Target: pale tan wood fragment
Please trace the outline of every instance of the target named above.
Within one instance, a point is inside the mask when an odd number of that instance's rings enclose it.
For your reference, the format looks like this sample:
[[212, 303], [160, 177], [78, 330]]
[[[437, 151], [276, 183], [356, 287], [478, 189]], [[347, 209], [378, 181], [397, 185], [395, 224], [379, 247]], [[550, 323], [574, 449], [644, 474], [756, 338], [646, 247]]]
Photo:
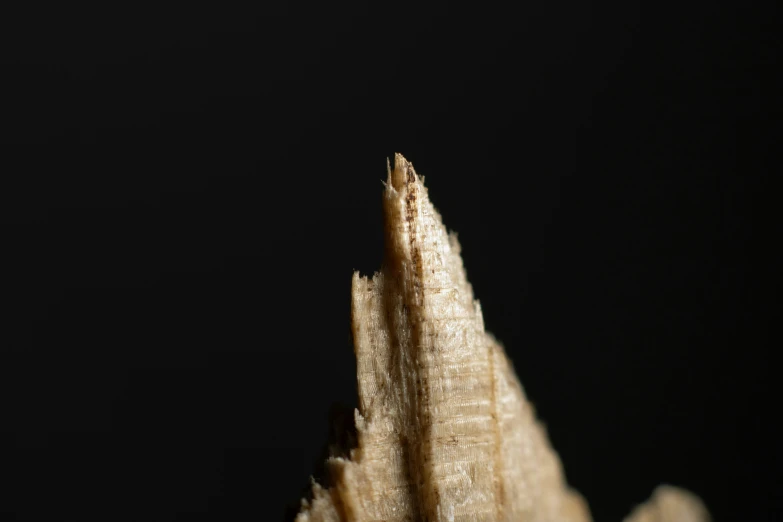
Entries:
[[382, 270], [370, 278], [353, 274], [351, 323], [356, 357], [359, 407], [355, 415], [357, 446], [347, 458], [331, 458], [328, 463], [334, 485], [328, 490], [314, 484], [312, 502], [305, 502], [296, 522], [424, 521], [429, 522], [586, 522], [591, 519], [586, 501], [566, 485], [561, 465], [500, 344], [484, 330], [481, 308], [466, 277], [456, 236], [448, 234], [413, 166], [399, 154], [389, 171], [383, 198], [386, 248]]
[[710, 518], [708, 511], [699, 498], [691, 493], [682, 489], [667, 485], [657, 487], [650, 500], [634, 509], [624, 522], [708, 522]]

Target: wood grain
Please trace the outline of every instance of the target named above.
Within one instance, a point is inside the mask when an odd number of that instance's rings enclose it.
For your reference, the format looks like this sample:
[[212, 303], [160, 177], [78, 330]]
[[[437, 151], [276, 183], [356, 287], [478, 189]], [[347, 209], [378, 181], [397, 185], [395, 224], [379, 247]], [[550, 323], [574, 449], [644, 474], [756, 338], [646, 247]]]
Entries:
[[[484, 328], [481, 308], [466, 277], [456, 236], [447, 232], [412, 164], [397, 153], [393, 169], [389, 168], [383, 199], [385, 222], [385, 251], [383, 268], [371, 278], [353, 275], [351, 322], [356, 357], [359, 407], [355, 414], [357, 444], [348, 457], [333, 457], [327, 462], [333, 484], [329, 489], [314, 484], [312, 501], [304, 501], [297, 522], [419, 522], [540, 522], [551, 521], [580, 522], [592, 520], [586, 502], [565, 483], [560, 462], [532, 408], [501, 345]], [[698, 499], [671, 487], [658, 493], [647, 510], [640, 507], [628, 521], [705, 521], [707, 516]]]

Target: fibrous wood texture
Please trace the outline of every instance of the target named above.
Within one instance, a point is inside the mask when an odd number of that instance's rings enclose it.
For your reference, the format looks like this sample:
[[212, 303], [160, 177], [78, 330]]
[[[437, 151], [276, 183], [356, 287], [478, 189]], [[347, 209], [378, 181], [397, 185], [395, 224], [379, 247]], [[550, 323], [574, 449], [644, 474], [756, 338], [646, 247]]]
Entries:
[[[447, 232], [411, 164], [398, 154], [389, 172], [383, 199], [386, 247], [383, 268], [370, 279], [355, 272], [352, 283], [352, 330], [357, 363], [359, 407], [355, 414], [357, 444], [348, 457], [333, 457], [327, 462], [333, 484], [328, 490], [314, 483], [312, 502], [305, 501], [296, 522], [419, 522], [507, 522], [590, 521], [587, 503], [565, 483], [560, 463], [500, 344], [484, 330], [481, 309], [466, 278], [456, 236]], [[627, 521], [704, 521], [708, 518], [697, 498], [673, 488], [659, 489], [649, 506], [639, 507]]]

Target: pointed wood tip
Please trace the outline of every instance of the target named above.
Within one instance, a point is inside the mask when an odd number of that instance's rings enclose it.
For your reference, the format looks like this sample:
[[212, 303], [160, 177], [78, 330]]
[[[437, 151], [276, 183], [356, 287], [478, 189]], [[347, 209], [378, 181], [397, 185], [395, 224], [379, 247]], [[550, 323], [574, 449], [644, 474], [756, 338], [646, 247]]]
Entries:
[[412, 164], [401, 153], [395, 153], [394, 162], [394, 168], [390, 173], [390, 185], [397, 191], [402, 191], [408, 183], [412, 183], [418, 180], [418, 176], [416, 174]]

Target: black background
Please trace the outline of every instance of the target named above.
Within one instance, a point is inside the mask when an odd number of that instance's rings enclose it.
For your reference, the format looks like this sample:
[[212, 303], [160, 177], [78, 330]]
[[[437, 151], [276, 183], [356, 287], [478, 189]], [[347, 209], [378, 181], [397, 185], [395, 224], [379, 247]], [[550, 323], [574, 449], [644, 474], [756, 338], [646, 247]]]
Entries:
[[380, 267], [382, 252], [380, 200], [387, 158], [401, 151], [424, 177], [448, 227], [459, 232], [468, 274], [484, 310], [486, 326], [503, 342], [563, 461], [569, 482], [586, 496], [597, 521], [619, 520], [661, 482], [683, 486], [701, 495], [717, 520], [767, 520], [776, 489], [777, 456], [768, 433], [778, 410], [767, 409], [770, 342], [761, 321], [772, 282], [759, 277], [754, 241], [765, 218], [751, 213], [758, 181], [778, 171], [773, 165], [780, 115], [769, 81], [774, 70], [772, 14], [706, 4], [670, 10], [627, 2], [610, 5], [563, 2], [498, 11], [442, 4], [407, 12], [394, 5], [231, 8], [64, 7], [2, 13], [2, 199], [4, 312], [0, 372], [3, 450], [0, 509], [20, 520], [288, 520], [322, 457], [334, 403], [351, 408], [357, 399], [348, 319], [351, 271], [368, 274]]

